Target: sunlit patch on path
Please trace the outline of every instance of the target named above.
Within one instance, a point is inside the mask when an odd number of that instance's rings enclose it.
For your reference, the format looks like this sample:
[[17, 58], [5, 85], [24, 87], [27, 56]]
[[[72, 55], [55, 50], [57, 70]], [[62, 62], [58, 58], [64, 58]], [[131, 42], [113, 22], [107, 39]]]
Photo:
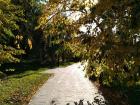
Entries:
[[[33, 97], [29, 104], [30, 105], [65, 105], [68, 103], [69, 103], [68, 105], [75, 105], [74, 102], [79, 102], [79, 100], [83, 100], [84, 105], [88, 105], [87, 102], [87, 101], [91, 103], [92, 103], [97, 95], [100, 96], [97, 98], [101, 98], [104, 100], [103, 96], [98, 91], [95, 85], [88, 80], [84, 75], [83, 68], [80, 63], [77, 63], [70, 66], [63, 68], [58, 68], [45, 71], [47, 73], [54, 73], [54, 76], [47, 81]], [[96, 103], [95, 105], [97, 105]]]

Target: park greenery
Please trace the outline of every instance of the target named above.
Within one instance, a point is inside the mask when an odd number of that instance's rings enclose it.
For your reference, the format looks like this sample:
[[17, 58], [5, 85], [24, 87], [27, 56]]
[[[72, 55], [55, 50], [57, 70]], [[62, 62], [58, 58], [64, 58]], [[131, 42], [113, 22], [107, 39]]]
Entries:
[[[136, 84], [139, 79], [139, 67], [139, 63], [140, 59], [139, 54], [139, 48], [140, 44], [139, 42], [140, 38], [139, 33], [139, 15], [140, 15], [139, 11], [139, 7], [140, 3], [136, 0], [100, 0], [96, 3], [92, 0], [81, 1], [79, 0], [72, 1], [60, 0], [51, 0], [46, 3], [46, 8], [43, 14], [39, 20], [39, 27], [43, 30], [47, 31], [47, 35], [52, 34], [51, 36], [67, 35], [66, 38], [69, 38], [69, 34], [72, 40], [70, 41], [72, 50], [82, 56], [82, 59], [87, 61], [87, 67], [86, 69], [88, 78], [99, 80], [103, 84], [109, 86], [132, 86]], [[84, 26], [87, 29], [83, 31], [79, 29]], [[75, 19], [72, 18], [72, 16], [75, 16]], [[77, 15], [80, 16], [76, 18], [76, 14]]]
[[140, 0], [0, 0], [0, 79], [3, 80], [6, 76], [11, 75], [18, 72], [22, 73], [25, 70], [20, 70], [18, 65], [28, 65], [36, 64], [39, 66], [45, 66], [43, 65], [52, 66], [57, 66], [62, 63], [74, 61], [82, 61], [86, 62], [85, 71], [86, 71], [86, 75], [89, 79], [99, 81], [99, 83], [105, 86], [114, 87], [131, 87], [139, 85], [140, 77], [140, 12]]
[[43, 71], [43, 68], [42, 68], [40, 69], [39, 69], [35, 71], [29, 70], [23, 73], [17, 74], [12, 75], [7, 78], [7, 79], [0, 82], [0, 104], [3, 105], [27, 105], [32, 97], [40, 87], [40, 85], [41, 87], [43, 83], [44, 84], [47, 79], [48, 81], [48, 78], [52, 75], [50, 74], [44, 74], [39, 72]]

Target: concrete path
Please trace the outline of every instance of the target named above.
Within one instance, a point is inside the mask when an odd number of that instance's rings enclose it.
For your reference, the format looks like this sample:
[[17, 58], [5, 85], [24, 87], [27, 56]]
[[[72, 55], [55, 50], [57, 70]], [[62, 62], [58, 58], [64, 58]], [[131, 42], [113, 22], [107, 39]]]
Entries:
[[[74, 105], [75, 100], [77, 102], [84, 99], [84, 105], [88, 105], [85, 103], [88, 101], [92, 103], [96, 95], [100, 93], [98, 91], [94, 84], [89, 81], [84, 75], [83, 68], [80, 63], [77, 63], [70, 66], [63, 68], [58, 68], [45, 71], [45, 73], [54, 73], [54, 76], [49, 79], [39, 90], [33, 97], [30, 102], [29, 105], [65, 105], [68, 103], [70, 103], [70, 105]], [[101, 95], [99, 96], [104, 99]]]

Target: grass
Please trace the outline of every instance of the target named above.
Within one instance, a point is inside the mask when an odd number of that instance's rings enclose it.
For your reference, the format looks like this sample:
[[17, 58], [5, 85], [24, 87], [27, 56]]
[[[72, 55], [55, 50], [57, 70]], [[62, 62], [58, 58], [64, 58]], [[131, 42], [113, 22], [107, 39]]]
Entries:
[[38, 89], [51, 75], [52, 74], [47, 74], [39, 73], [44, 69], [40, 69], [36, 71], [27, 71], [19, 74], [15, 74], [8, 77], [6, 80], [0, 81], [0, 105], [26, 105], [30, 102], [29, 101], [33, 95]]
[[[34, 94], [39, 88], [52, 74], [46, 74], [40, 73], [45, 70], [46, 70], [46, 66], [42, 66], [37, 64], [38, 63], [22, 63], [18, 64], [7, 64], [3, 67], [0, 68], [2, 70], [6, 68], [15, 70], [13, 71], [7, 71], [6, 73], [8, 76], [8, 78], [2, 81], [0, 79], [0, 105], [27, 105], [29, 102], [31, 98]], [[69, 62], [65, 63], [60, 63], [59, 67], [65, 67], [74, 63], [75, 62]], [[55, 67], [57, 67], [56, 65]]]

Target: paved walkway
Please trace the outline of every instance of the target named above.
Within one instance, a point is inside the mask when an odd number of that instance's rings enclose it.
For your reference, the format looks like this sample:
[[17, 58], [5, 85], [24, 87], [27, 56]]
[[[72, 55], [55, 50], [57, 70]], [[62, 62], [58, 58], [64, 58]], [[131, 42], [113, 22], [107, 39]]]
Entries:
[[[54, 73], [54, 76], [49, 79], [39, 90], [33, 97], [29, 104], [30, 105], [65, 105], [68, 103], [70, 103], [70, 105], [74, 105], [74, 102], [77, 101], [84, 99], [84, 105], [88, 105], [86, 103], [86, 101], [93, 102], [95, 96], [99, 93], [97, 89], [94, 84], [89, 81], [84, 75], [83, 68], [80, 64], [81, 63], [77, 63], [70, 66], [63, 68], [58, 68], [45, 71], [47, 73]], [[101, 94], [100, 97], [102, 97]]]

